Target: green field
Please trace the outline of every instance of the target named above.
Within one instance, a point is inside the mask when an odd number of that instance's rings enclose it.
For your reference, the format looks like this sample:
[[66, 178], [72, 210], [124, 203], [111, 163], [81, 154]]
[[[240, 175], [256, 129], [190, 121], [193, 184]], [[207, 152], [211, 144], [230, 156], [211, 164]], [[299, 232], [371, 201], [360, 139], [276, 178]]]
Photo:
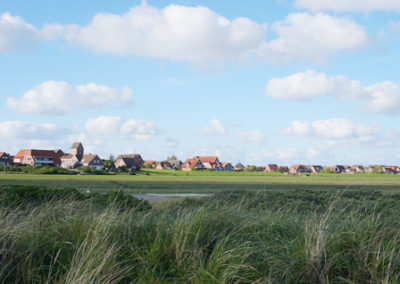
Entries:
[[274, 175], [252, 176], [185, 176], [139, 175], [133, 176], [127, 175], [105, 176], [97, 176], [85, 175], [81, 176], [67, 175], [13, 175], [0, 175], [0, 185], [35, 185], [55, 187], [72, 187], [82, 190], [100, 191], [119, 190], [135, 193], [187, 193], [196, 192], [213, 193], [226, 190], [253, 190], [257, 191], [272, 190], [294, 190], [303, 189], [322, 190], [345, 189], [351, 190], [370, 189], [388, 192], [396, 192], [400, 191], [400, 175], [328, 175], [294, 176]]

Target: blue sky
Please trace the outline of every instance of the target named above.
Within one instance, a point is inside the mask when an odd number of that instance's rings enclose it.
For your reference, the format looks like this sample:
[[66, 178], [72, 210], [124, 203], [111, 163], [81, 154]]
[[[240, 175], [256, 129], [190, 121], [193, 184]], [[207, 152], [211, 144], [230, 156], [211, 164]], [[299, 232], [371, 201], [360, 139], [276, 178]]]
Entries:
[[183, 160], [194, 155], [218, 155], [220, 160], [261, 165], [269, 163], [288, 164], [297, 163], [314, 164], [399, 164], [400, 156], [400, 84], [398, 66], [400, 59], [400, 2], [389, 0], [359, 0], [195, 1], [71, 1], [60, 3], [52, 1], [17, 1], [0, 4], [0, 11], [0, 127], [0, 151], [15, 153], [21, 148], [61, 148], [67, 151], [73, 141], [82, 141], [87, 152], [95, 152], [106, 158], [111, 154], [138, 152], [143, 158], [161, 160], [174, 153]]

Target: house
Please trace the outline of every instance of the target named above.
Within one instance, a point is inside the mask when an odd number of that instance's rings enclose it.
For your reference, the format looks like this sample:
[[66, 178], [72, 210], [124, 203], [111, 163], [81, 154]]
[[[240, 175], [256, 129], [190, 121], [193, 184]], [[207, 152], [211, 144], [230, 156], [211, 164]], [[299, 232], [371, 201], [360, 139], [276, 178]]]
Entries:
[[346, 166], [343, 166], [345, 170], [341, 173], [355, 174], [356, 173], [356, 169], [353, 167], [348, 165], [344, 165]]
[[71, 147], [70, 149], [70, 153], [68, 154], [64, 154], [60, 157], [61, 161], [61, 167], [68, 169], [73, 169], [78, 167], [81, 166], [81, 161], [83, 157], [84, 153], [84, 148], [81, 142], [74, 142]]
[[235, 171], [243, 171], [245, 167], [244, 166], [241, 162], [238, 162], [235, 166]]
[[53, 150], [56, 155], [60, 157], [64, 155], [64, 152], [60, 149], [55, 149]]
[[223, 171], [235, 171], [235, 169], [232, 165], [231, 163], [227, 162], [222, 162], [221, 165]]
[[308, 167], [304, 165], [292, 165], [289, 170], [289, 173], [292, 174], [307, 173], [311, 173], [311, 169]]
[[82, 166], [86, 167], [90, 167], [96, 169], [94, 170], [99, 170], [104, 167], [104, 163], [103, 162], [99, 157], [98, 155], [94, 154], [84, 154], [81, 161]]
[[0, 165], [4, 165], [6, 166], [11, 165], [13, 164], [12, 159], [12, 158], [8, 153], [4, 152], [0, 152]]
[[324, 168], [320, 165], [312, 165], [308, 167], [310, 168], [312, 173], [318, 173], [322, 171], [323, 169]]
[[17, 165], [31, 165], [31, 166], [35, 165], [44, 166], [59, 166], [61, 165], [61, 161], [59, 156], [52, 150], [48, 150], [26, 149], [21, 149], [15, 156], [13, 160], [13, 163]]
[[352, 168], [354, 169], [355, 173], [364, 173], [365, 171], [365, 169], [363, 165], [353, 165]]
[[162, 162], [158, 162], [155, 168], [155, 169], [160, 170], [166, 169], [167, 170], [172, 170], [174, 169], [170, 163], [166, 161], [160, 161]]
[[181, 168], [182, 162], [179, 160], [169, 159], [171, 160], [167, 160], [167, 162], [171, 165], [173, 169], [177, 170]]
[[268, 164], [265, 169], [266, 172], [277, 172], [279, 170], [278, 165], [274, 164]]
[[157, 163], [155, 160], [146, 160], [144, 161], [142, 166], [148, 168], [155, 168], [155, 167]]
[[181, 169], [184, 171], [189, 171], [194, 169], [197, 170], [204, 170], [206, 169], [204, 165], [202, 164], [201, 160], [195, 157], [193, 158], [189, 158], [181, 165]]
[[222, 170], [222, 167], [217, 156], [195, 156], [194, 159], [199, 159], [206, 169], [208, 169], [214, 171], [218, 171]]
[[115, 166], [116, 168], [125, 167], [129, 169], [138, 170], [139, 170], [144, 163], [144, 161], [141, 156], [140, 154], [126, 154], [124, 155], [119, 155], [115, 161]]
[[331, 172], [336, 173], [341, 173], [346, 171], [345, 167], [342, 165], [336, 165], [331, 168]]

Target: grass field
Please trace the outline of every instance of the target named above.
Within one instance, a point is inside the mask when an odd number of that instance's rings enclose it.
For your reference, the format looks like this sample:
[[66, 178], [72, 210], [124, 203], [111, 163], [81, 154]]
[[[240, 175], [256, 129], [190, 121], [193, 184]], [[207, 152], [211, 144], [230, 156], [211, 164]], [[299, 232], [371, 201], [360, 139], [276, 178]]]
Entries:
[[58, 175], [0, 175], [0, 186], [5, 185], [31, 185], [55, 187], [72, 187], [82, 190], [101, 191], [118, 190], [122, 190], [133, 193], [189, 193], [196, 192], [213, 193], [228, 190], [251, 190], [255, 191], [272, 190], [296, 190], [303, 189], [322, 190], [345, 189], [351, 190], [370, 189], [388, 192], [396, 192], [400, 191], [400, 175], [335, 175], [290, 176], [278, 175], [254, 176], [183, 176], [141, 175], [131, 176], [127, 175], [109, 176], [92, 176], [88, 175], [80, 176]]
[[187, 199], [171, 202], [155, 207], [122, 193], [112, 194], [84, 194], [68, 189], [56, 189], [12, 186], [0, 187], [0, 283], [216, 283], [399, 283], [400, 279], [400, 212], [400, 193], [383, 193], [371, 190], [363, 191], [299, 191], [276, 192], [230, 191], [217, 193], [211, 198]]

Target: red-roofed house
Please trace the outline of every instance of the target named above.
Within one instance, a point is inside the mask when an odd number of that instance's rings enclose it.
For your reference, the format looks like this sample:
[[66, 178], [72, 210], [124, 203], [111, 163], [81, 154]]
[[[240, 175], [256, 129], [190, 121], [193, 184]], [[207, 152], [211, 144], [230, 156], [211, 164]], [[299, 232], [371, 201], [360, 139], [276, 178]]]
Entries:
[[202, 163], [201, 160], [195, 157], [196, 158], [190, 158], [185, 161], [181, 166], [181, 169], [184, 171], [189, 171], [193, 169], [200, 170], [204, 170], [206, 169]]
[[60, 158], [57, 154], [57, 153], [52, 150], [46, 150], [26, 149], [21, 149], [15, 156], [13, 160], [14, 164], [21, 165], [31, 165], [54, 166], [60, 166], [61, 162]]
[[231, 163], [227, 162], [223, 162], [222, 161], [221, 166], [224, 172], [225, 171], [235, 171], [235, 169]]
[[278, 169], [278, 165], [274, 164], [268, 164], [266, 167], [265, 171], [268, 172], [277, 172], [279, 168]]
[[194, 159], [199, 159], [206, 169], [208, 169], [214, 171], [218, 171], [222, 170], [222, 167], [217, 156], [195, 156]]
[[304, 173], [311, 173], [311, 169], [304, 165], [292, 165], [289, 170], [289, 173], [293, 174]]

